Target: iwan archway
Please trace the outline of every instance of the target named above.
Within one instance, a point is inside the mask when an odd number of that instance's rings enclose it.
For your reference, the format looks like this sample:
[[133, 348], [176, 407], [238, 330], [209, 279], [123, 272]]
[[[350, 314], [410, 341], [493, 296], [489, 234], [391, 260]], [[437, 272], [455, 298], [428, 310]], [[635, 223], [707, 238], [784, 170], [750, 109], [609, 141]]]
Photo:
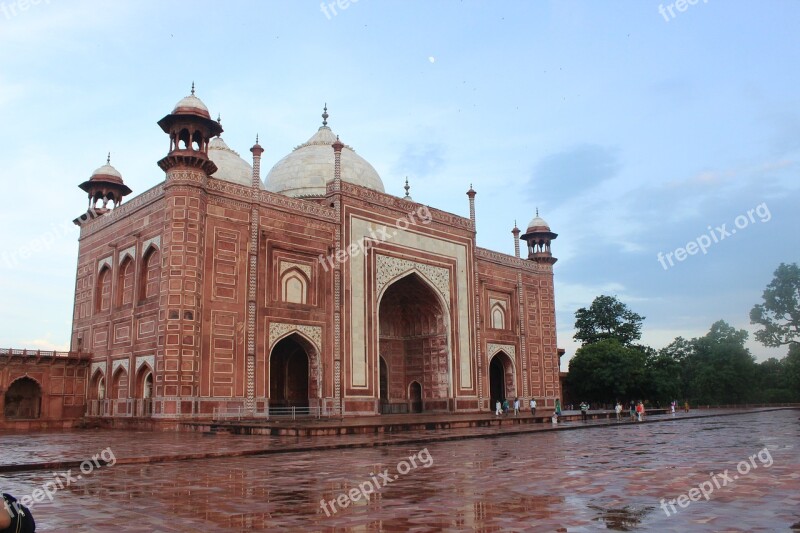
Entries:
[[446, 411], [450, 408], [451, 380], [449, 337], [449, 314], [440, 297], [426, 280], [413, 271], [389, 285], [380, 297], [378, 318], [379, 326], [379, 353], [385, 364], [380, 384], [388, 389], [379, 391], [382, 413], [408, 413], [430, 411]]

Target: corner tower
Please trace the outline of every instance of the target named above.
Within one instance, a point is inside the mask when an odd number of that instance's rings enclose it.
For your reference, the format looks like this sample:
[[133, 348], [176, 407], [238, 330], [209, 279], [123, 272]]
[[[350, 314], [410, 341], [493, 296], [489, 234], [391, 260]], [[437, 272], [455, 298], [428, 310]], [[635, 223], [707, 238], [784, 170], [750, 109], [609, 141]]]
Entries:
[[178, 102], [171, 113], [162, 118], [158, 124], [170, 139], [169, 153], [157, 163], [166, 173], [164, 188], [164, 228], [162, 237], [163, 263], [160, 294], [159, 335], [163, 340], [156, 361], [156, 378], [155, 389], [156, 405], [161, 407], [154, 417], [194, 416], [197, 403], [193, 400], [199, 396], [202, 326], [201, 307], [205, 259], [205, 221], [207, 209], [207, 177], [218, 169], [208, 155], [209, 141], [223, 131], [220, 123], [211, 119], [207, 107], [194, 93], [194, 83], [190, 94]]

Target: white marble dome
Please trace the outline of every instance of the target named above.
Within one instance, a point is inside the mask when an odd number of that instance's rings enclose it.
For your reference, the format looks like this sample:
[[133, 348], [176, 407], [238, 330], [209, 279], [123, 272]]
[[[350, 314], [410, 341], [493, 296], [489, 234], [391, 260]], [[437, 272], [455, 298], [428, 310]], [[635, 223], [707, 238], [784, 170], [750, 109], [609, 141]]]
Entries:
[[[253, 171], [252, 166], [226, 144], [223, 139], [219, 137], [215, 137], [209, 142], [208, 153], [209, 159], [215, 163], [217, 167], [217, 171], [211, 177], [249, 187], [252, 185], [252, 175]], [[263, 190], [263, 184], [260, 185]]]
[[537, 215], [532, 219], [528, 225], [527, 232], [538, 231], [545, 231], [550, 232], [551, 230], [549, 224], [545, 220], [538, 216], [538, 212]]
[[118, 178], [122, 181], [122, 176], [117, 169], [108, 163], [98, 168], [92, 173], [91, 177], [98, 176], [108, 176]]
[[[334, 151], [332, 146], [338, 137], [324, 124], [307, 142], [297, 147], [288, 155], [276, 163], [265, 178], [266, 190], [294, 197], [323, 197], [326, 192], [326, 183], [334, 178]], [[371, 164], [354, 152], [351, 147], [345, 145], [341, 153], [341, 180], [383, 192], [385, 191], [381, 178]]]
[[187, 112], [199, 115], [206, 118], [210, 118], [209, 110], [203, 102], [199, 98], [194, 95], [194, 87], [192, 90], [192, 94], [181, 99], [175, 106], [172, 112], [173, 114], [182, 113], [187, 113]]

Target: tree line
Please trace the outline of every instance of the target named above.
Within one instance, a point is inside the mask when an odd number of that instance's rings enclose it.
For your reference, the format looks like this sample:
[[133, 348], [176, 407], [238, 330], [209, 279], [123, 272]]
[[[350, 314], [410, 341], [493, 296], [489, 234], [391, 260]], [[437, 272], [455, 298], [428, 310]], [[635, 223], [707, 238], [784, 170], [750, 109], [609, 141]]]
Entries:
[[745, 344], [749, 332], [738, 330], [722, 320], [715, 322], [704, 336], [691, 339], [678, 337], [666, 347], [657, 350], [639, 343], [645, 318], [629, 309], [627, 305], [612, 296], [601, 295], [594, 300], [589, 308], [581, 308], [576, 313], [574, 338], [582, 344], [570, 361], [566, 384], [574, 400], [608, 404], [641, 399], [654, 406], [666, 406], [672, 401], [706, 404], [781, 403], [800, 402], [800, 267], [796, 263], [780, 265], [762, 295], [763, 303], [755, 305], [750, 313], [751, 323], [762, 327], [755, 334], [756, 340], [768, 347], [787, 347], [787, 355], [780, 359], [771, 358], [758, 364]]

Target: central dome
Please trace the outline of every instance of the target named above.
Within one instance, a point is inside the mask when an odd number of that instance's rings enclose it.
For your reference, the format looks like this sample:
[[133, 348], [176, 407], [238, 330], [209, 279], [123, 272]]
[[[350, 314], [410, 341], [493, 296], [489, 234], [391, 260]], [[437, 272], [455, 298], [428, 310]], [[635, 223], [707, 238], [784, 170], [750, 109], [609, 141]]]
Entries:
[[[325, 195], [327, 182], [334, 179], [334, 152], [332, 145], [338, 138], [327, 125], [323, 125], [307, 142], [297, 147], [288, 155], [276, 163], [265, 178], [265, 187], [269, 191], [293, 197], [321, 197]], [[344, 181], [379, 191], [384, 193], [384, 187], [381, 178], [371, 164], [354, 152], [351, 147], [345, 145], [341, 153], [341, 177]]]

